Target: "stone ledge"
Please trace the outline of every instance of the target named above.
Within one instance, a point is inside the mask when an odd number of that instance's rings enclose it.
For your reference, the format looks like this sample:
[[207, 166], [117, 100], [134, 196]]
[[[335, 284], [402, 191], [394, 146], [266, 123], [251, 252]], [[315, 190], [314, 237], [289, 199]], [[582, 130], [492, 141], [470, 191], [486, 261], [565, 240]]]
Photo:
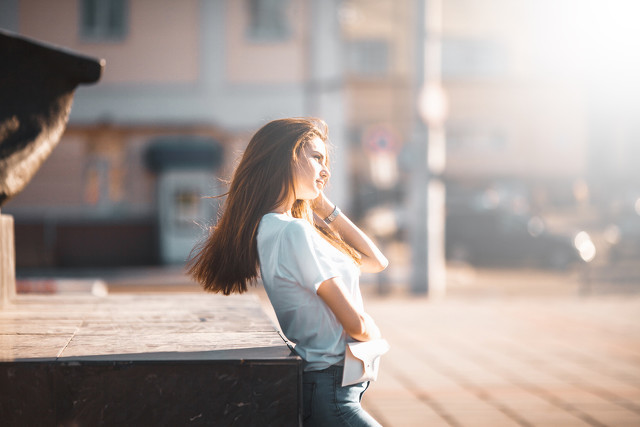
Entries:
[[264, 312], [255, 296], [222, 296], [202, 294], [160, 295], [124, 295], [106, 297], [18, 296], [12, 306], [0, 311], [0, 417], [6, 425], [180, 425], [188, 423], [198, 425], [298, 425], [301, 411], [302, 360], [292, 353]]
[[0, 214], [0, 310], [9, 305], [16, 294], [15, 283], [15, 258], [14, 235], [14, 220], [12, 216], [8, 215]]

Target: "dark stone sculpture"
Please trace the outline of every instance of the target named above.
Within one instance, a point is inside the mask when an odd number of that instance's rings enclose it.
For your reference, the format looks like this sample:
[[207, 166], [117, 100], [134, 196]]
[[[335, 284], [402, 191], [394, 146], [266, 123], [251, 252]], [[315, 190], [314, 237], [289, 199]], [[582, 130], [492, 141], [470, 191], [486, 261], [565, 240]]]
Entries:
[[74, 91], [79, 84], [96, 83], [100, 78], [105, 62], [56, 47], [47, 45], [0, 29], [0, 206], [23, 189], [57, 144], [66, 126], [70, 112]]

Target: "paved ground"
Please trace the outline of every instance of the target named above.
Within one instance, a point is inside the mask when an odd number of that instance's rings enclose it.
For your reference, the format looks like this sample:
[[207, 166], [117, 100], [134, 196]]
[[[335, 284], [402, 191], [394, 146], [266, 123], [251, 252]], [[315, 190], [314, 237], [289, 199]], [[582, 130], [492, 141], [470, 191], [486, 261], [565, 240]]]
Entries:
[[[391, 351], [382, 358], [380, 378], [365, 395], [364, 405], [384, 426], [487, 426], [640, 426], [640, 285], [620, 287], [614, 283], [585, 283], [580, 272], [562, 274], [534, 271], [477, 270], [462, 266], [454, 266], [448, 270], [448, 291], [446, 297], [438, 300], [408, 295], [403, 285], [390, 286], [388, 295], [380, 296], [370, 277], [363, 277], [366, 308], [375, 318], [391, 345]], [[199, 292], [197, 285], [185, 283], [180, 270], [168, 271], [160, 269], [133, 274], [116, 274], [106, 279], [110, 292], [157, 290]], [[256, 292], [268, 308], [263, 292], [257, 288]]]
[[390, 299], [368, 298], [367, 309], [378, 322], [392, 348], [383, 358], [379, 380], [367, 392], [364, 405], [384, 426], [585, 426], [640, 426], [640, 297], [609, 297], [583, 299], [536, 297], [520, 299], [509, 298], [451, 299], [435, 302], [424, 299], [394, 297]]

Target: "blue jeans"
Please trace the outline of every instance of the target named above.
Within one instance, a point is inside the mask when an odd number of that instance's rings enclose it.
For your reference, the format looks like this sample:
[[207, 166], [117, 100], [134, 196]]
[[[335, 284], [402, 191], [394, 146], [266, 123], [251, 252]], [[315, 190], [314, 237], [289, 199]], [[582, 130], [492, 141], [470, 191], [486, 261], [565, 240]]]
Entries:
[[341, 387], [343, 367], [335, 365], [323, 370], [303, 372], [303, 420], [304, 426], [379, 426], [381, 425], [362, 408], [360, 403], [365, 390], [369, 387], [369, 382], [362, 383]]

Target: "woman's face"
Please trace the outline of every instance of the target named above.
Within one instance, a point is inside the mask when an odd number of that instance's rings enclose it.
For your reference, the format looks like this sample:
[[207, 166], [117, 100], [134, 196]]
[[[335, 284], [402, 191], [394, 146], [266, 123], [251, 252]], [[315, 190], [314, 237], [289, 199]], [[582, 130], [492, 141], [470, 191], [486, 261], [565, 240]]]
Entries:
[[303, 147], [294, 166], [294, 184], [296, 199], [301, 200], [312, 200], [319, 196], [321, 191], [324, 189], [330, 176], [330, 173], [326, 164], [327, 159], [326, 152], [326, 144], [318, 137], [316, 137]]

